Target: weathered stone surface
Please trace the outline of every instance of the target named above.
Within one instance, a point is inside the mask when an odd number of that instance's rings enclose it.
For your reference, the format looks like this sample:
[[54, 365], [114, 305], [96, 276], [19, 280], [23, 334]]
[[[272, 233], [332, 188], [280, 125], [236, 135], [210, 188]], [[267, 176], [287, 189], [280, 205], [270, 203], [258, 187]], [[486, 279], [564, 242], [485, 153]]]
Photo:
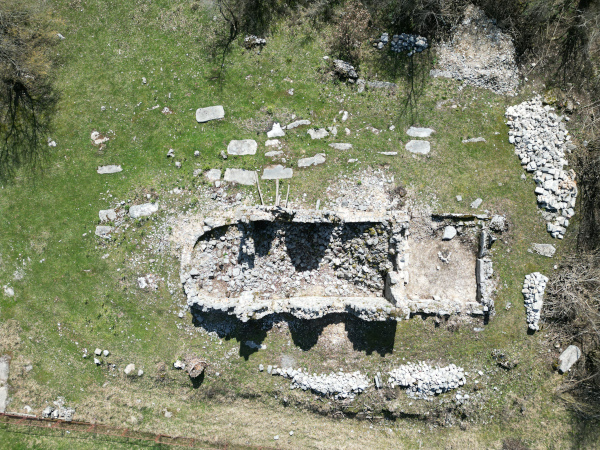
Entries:
[[347, 79], [352, 82], [358, 78], [358, 75], [354, 67], [350, 64], [342, 60], [333, 60], [334, 67], [334, 71], [343, 79]]
[[99, 166], [97, 169], [97, 173], [100, 174], [111, 174], [120, 172], [123, 170], [121, 166], [122, 165], [108, 165], [104, 166]]
[[478, 198], [472, 202], [470, 206], [471, 206], [471, 208], [475, 209], [480, 207], [483, 201], [481, 198]]
[[212, 183], [213, 182], [220, 180], [221, 176], [221, 170], [219, 169], [209, 169], [204, 175], [207, 180]]
[[212, 120], [223, 119], [224, 117], [224, 109], [222, 105], [213, 106], [204, 108], [200, 108], [196, 110], [196, 118], [197, 122], [202, 123], [207, 122]]
[[529, 252], [534, 253], [534, 252], [540, 255], [548, 257], [553, 257], [555, 253], [556, 249], [552, 244], [541, 244], [535, 243], [531, 245], [533, 246], [529, 249]]
[[113, 221], [117, 219], [117, 217], [116, 213], [114, 209], [109, 209], [107, 210], [100, 210], [99, 213], [99, 218], [100, 222], [106, 222]]
[[227, 153], [230, 155], [236, 155], [240, 156], [247, 155], [255, 155], [257, 150], [258, 145], [256, 141], [251, 139], [246, 139], [242, 140], [231, 140], [227, 148]]
[[352, 149], [353, 145], [349, 143], [331, 143], [333, 144], [329, 144], [329, 146], [337, 150], [347, 150]]
[[456, 228], [452, 226], [446, 226], [443, 234], [442, 240], [451, 240], [456, 236], [457, 232]]
[[151, 215], [158, 211], [159, 207], [159, 203], [146, 203], [144, 204], [131, 206], [129, 211], [130, 217], [136, 219], [142, 217]]
[[428, 154], [430, 151], [430, 143], [427, 141], [415, 140], [411, 140], [406, 144], [406, 148], [409, 152], [417, 154]]
[[110, 233], [114, 230], [114, 228], [109, 226], [97, 226], [95, 231], [95, 235], [104, 238], [109, 238]]
[[558, 362], [559, 362], [558, 369], [559, 373], [564, 373], [568, 371], [578, 360], [581, 356], [581, 351], [578, 347], [574, 345], [570, 345], [559, 357]]
[[261, 178], [264, 179], [283, 179], [292, 178], [293, 172], [293, 168], [285, 168], [281, 165], [277, 165], [272, 167], [266, 167]]
[[430, 128], [426, 128], [416, 127], [411, 126], [406, 132], [409, 136], [413, 137], [424, 138], [430, 137], [433, 132], [434, 134], [434, 130]]
[[268, 132], [267, 133], [267, 137], [271, 139], [272, 138], [282, 137], [286, 135], [279, 123], [274, 123], [272, 129]]
[[125, 367], [124, 372], [124, 374], [128, 376], [134, 373], [135, 371], [135, 364], [129, 364]]
[[257, 175], [255, 171], [246, 170], [242, 169], [236, 169], [228, 168], [225, 172], [224, 177], [224, 181], [229, 182], [233, 182], [244, 185], [254, 185], [256, 182]]
[[307, 158], [303, 158], [298, 161], [298, 167], [308, 167], [312, 165], [317, 165], [322, 164], [326, 161], [325, 154], [321, 153], [319, 153], [312, 157]]
[[486, 139], [482, 137], [475, 137], [477, 138], [464, 139], [463, 138], [462, 143], [473, 143], [482, 142], [486, 142]]
[[326, 137], [330, 134], [329, 133], [325, 128], [322, 128], [318, 129], [309, 129], [308, 132], [312, 139], [321, 139]]
[[286, 126], [285, 129], [289, 130], [297, 127], [302, 126], [310, 125], [312, 123], [308, 120], [302, 119], [303, 120], [298, 120], [291, 123]]
[[399, 153], [397, 152], [377, 152], [380, 154], [387, 156], [395, 156]]
[[270, 151], [265, 153], [265, 156], [270, 157], [275, 157], [283, 155], [283, 151]]
[[281, 143], [279, 139], [273, 139], [265, 141], [265, 145], [267, 147], [272, 146], [276, 147], [280, 147]]

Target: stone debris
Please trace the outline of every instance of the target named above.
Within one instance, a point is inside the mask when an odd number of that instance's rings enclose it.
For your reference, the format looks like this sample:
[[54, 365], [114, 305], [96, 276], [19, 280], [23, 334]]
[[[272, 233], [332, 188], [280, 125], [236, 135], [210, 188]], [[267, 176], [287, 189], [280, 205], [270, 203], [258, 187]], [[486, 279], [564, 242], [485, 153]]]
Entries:
[[409, 396], [416, 398], [425, 398], [444, 393], [462, 386], [466, 383], [464, 369], [453, 364], [443, 367], [433, 367], [424, 362], [410, 363], [403, 365], [389, 372], [388, 384], [393, 388], [397, 386], [405, 388]]
[[451, 240], [456, 236], [457, 232], [456, 228], [452, 226], [446, 226], [443, 234], [442, 240]]
[[292, 178], [293, 174], [293, 168], [285, 168], [281, 165], [277, 165], [270, 167], [266, 167], [263, 172], [261, 179], [265, 180], [268, 179], [285, 179]]
[[411, 126], [407, 131], [406, 134], [412, 137], [425, 138], [432, 136], [430, 135], [436, 131], [430, 128], [423, 128]]
[[97, 169], [97, 173], [100, 174], [111, 174], [120, 172], [123, 170], [121, 166], [122, 165], [108, 165], [104, 166], [99, 166]]
[[146, 203], [144, 204], [131, 206], [129, 210], [129, 214], [131, 218], [135, 219], [151, 215], [155, 213], [159, 210], [159, 203]]
[[358, 75], [355, 68], [349, 63], [339, 59], [333, 61], [333, 65], [334, 71], [342, 80], [347, 80], [351, 83], [353, 83], [358, 79]]
[[108, 357], [110, 354], [109, 350], [105, 350], [102, 352], [104, 357]]
[[558, 370], [560, 374], [565, 373], [578, 361], [581, 356], [581, 352], [580, 348], [574, 345], [570, 345], [558, 358]]
[[562, 239], [569, 224], [569, 219], [573, 216], [576, 202], [577, 190], [574, 170], [564, 171], [562, 167], [568, 164], [565, 158], [565, 151], [571, 138], [563, 121], [563, 116], [557, 116], [550, 106], [542, 106], [541, 96], [536, 96], [532, 100], [507, 108], [506, 115], [509, 128], [509, 142], [515, 145], [515, 152], [519, 157], [526, 171], [533, 173], [533, 178], [537, 186], [535, 190], [539, 207], [544, 209], [548, 232], [555, 238]]
[[430, 143], [427, 141], [415, 140], [411, 140], [406, 144], [406, 148], [409, 152], [417, 154], [422, 154], [424, 155], [430, 153]]
[[247, 35], [244, 39], [243, 44], [246, 49], [251, 49], [255, 47], [260, 47], [262, 50], [262, 47], [266, 45], [267, 42], [265, 38], [261, 38], [254, 35]]
[[64, 407], [64, 399], [60, 398], [53, 404], [57, 407], [48, 406], [42, 411], [41, 416], [43, 418], [61, 420], [68, 422], [72, 421], [75, 413], [75, 409], [67, 407]]
[[349, 115], [348, 111], [344, 111], [346, 110], [342, 111], [341, 110], [342, 116], [341, 121], [344, 122], [348, 120], [349, 116]]
[[257, 141], [250, 139], [245, 139], [243, 140], [233, 140], [228, 144], [227, 151], [228, 155], [236, 155], [240, 156], [247, 155], [255, 155], [258, 147]]
[[526, 309], [527, 321], [531, 330], [535, 331], [539, 330], [539, 322], [541, 314], [541, 310], [543, 305], [543, 298], [546, 285], [548, 281], [547, 277], [538, 272], [534, 272], [525, 276], [522, 292], [524, 296], [524, 301]]
[[489, 226], [490, 230], [500, 233], [504, 232], [508, 230], [508, 223], [506, 219], [503, 215], [493, 215], [491, 219], [490, 218]]
[[325, 128], [321, 128], [319, 129], [310, 129], [309, 128], [308, 133], [311, 137], [311, 139], [321, 139], [326, 137], [330, 134], [329, 133]]
[[100, 210], [99, 213], [99, 218], [100, 222], [107, 222], [114, 221], [118, 218], [114, 209], [109, 209], [107, 210]]
[[110, 234], [113, 232], [114, 228], [110, 226], [102, 226], [98, 225], [100, 226], [96, 226], [95, 233], [96, 236], [101, 237], [106, 239], [110, 238]]
[[97, 131], [93, 131], [91, 134], [91, 139], [94, 145], [101, 145], [109, 141], [108, 137], [103, 135]]
[[223, 106], [219, 105], [204, 108], [200, 108], [196, 110], [196, 120], [200, 123], [204, 123], [213, 120], [223, 119], [225, 114]]
[[303, 119], [301, 120], [297, 120], [291, 123], [284, 127], [284, 129], [290, 130], [296, 128], [300, 126], [304, 126], [311, 125], [311, 123], [309, 120]]
[[169, 149], [166, 156], [168, 157], [166, 158], [174, 158], [175, 156], [174, 149], [170, 148], [172, 149]]
[[[391, 42], [391, 50], [398, 53], [407, 52], [407, 56], [411, 57], [416, 53], [420, 53], [428, 48], [427, 38], [421, 36], [403, 33], [399, 35], [393, 35]], [[380, 39], [380, 43], [383, 43], [387, 33], [383, 33]], [[382, 48], [384, 47], [378, 44], [377, 48]]]
[[313, 165], [317, 165], [325, 163], [326, 159], [326, 155], [323, 153], [319, 153], [315, 155], [315, 156], [307, 158], [303, 158], [298, 161], [298, 167], [302, 168], [304, 167], [308, 167]]
[[186, 361], [188, 375], [193, 379], [198, 377], [202, 375], [209, 364], [205, 359], [198, 357], [188, 357]]
[[352, 149], [353, 145], [349, 143], [333, 143], [328, 145], [331, 147], [337, 150], [347, 150]]
[[228, 182], [232, 182], [244, 185], [256, 185], [257, 173], [254, 171], [247, 170], [241, 169], [236, 169], [228, 168], [225, 172], [224, 177], [224, 181]]
[[94, 364], [98, 366], [102, 365], [101, 364], [101, 361], [97, 358], [95, 356], [94, 360]]
[[179, 360], [177, 360], [173, 363], [173, 367], [176, 369], [181, 370], [185, 370], [186, 366], [187, 365], [183, 362]]
[[335, 373], [317, 375], [316, 373], [310, 374], [307, 370], [288, 368], [274, 368], [271, 373], [274, 377], [278, 375], [291, 380], [291, 384], [290, 389], [301, 389], [305, 391], [309, 390], [314, 393], [339, 400], [348, 398], [353, 399], [356, 395], [365, 391], [369, 386], [368, 378], [357, 371], [352, 373], [346, 373], [342, 371]]
[[133, 364], [131, 363], [126, 366], [124, 370], [124, 374], [127, 376], [134, 374], [135, 370], [135, 364]]
[[8, 297], [14, 297], [15, 293], [13, 288], [7, 285], [4, 285], [3, 287], [4, 295]]
[[99, 348], [96, 348], [94, 352], [95, 355], [97, 356], [101, 356], [102, 352], [103, 351]]
[[470, 206], [472, 209], [476, 209], [480, 207], [483, 201], [481, 198], [478, 198], [472, 202]]
[[486, 142], [486, 139], [482, 137], [478, 137], [474, 138], [464, 139], [463, 138], [462, 143], [471, 143]]
[[213, 183], [221, 179], [221, 173], [222, 173], [220, 169], [210, 169], [204, 173], [204, 175], [208, 182]]
[[284, 137], [285, 133], [282, 128], [280, 124], [280, 123], [275, 122], [277, 123], [274, 123], [271, 130], [267, 132], [267, 137], [270, 139], [280, 137]]
[[542, 256], [551, 257], [553, 257], [556, 251], [556, 248], [551, 244], [543, 244], [533, 243], [531, 247], [527, 250], [531, 253], [536, 253]]
[[518, 87], [519, 74], [515, 59], [515, 51], [512, 39], [498, 28], [494, 19], [488, 19], [480, 9], [471, 5], [465, 9], [463, 21], [454, 30], [453, 36], [449, 42], [443, 42], [437, 47], [438, 61], [437, 68], [430, 71], [430, 76], [451, 78], [461, 81], [465, 84], [488, 89], [498, 94], [516, 95]]

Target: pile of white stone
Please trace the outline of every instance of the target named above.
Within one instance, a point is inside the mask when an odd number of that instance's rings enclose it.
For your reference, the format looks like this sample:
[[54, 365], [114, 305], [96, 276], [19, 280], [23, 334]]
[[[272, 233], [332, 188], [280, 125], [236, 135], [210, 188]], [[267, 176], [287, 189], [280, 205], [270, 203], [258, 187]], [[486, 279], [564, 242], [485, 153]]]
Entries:
[[465, 376], [464, 369], [453, 364], [443, 367], [434, 367], [422, 362], [417, 363], [409, 363], [401, 366], [389, 372], [390, 377], [387, 383], [392, 387], [398, 386], [407, 388], [407, 393], [412, 396], [419, 398], [424, 398], [449, 391], [464, 385], [466, 381]]
[[525, 276], [522, 292], [524, 296], [524, 301], [526, 309], [527, 320], [530, 329], [535, 331], [539, 330], [538, 323], [540, 319], [541, 311], [543, 304], [543, 298], [546, 285], [548, 281], [547, 277], [538, 272], [534, 272]]
[[364, 392], [369, 386], [369, 382], [367, 378], [358, 371], [351, 373], [346, 373], [340, 370], [338, 373], [322, 374], [318, 375], [316, 373], [310, 374], [305, 370], [288, 368], [286, 369], [276, 368], [271, 371], [271, 375], [279, 375], [292, 380], [290, 388], [295, 389], [310, 390], [315, 393], [325, 396], [329, 396], [335, 399], [343, 399], [348, 398], [353, 399], [355, 395]]
[[553, 237], [562, 239], [569, 224], [569, 219], [573, 216], [577, 193], [577, 189], [573, 171], [564, 171], [562, 167], [568, 164], [565, 158], [565, 150], [570, 137], [561, 116], [556, 115], [550, 106], [543, 106], [540, 95], [530, 100], [506, 109], [506, 115], [509, 128], [509, 142], [515, 145], [515, 151], [527, 171], [532, 173], [537, 186], [535, 190], [539, 206], [547, 211], [548, 231]]

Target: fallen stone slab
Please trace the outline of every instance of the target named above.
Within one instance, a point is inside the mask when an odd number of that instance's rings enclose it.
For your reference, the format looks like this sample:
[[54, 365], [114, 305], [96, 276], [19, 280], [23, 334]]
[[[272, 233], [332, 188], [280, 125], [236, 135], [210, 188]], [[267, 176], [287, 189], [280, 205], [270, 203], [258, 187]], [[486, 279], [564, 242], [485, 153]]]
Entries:
[[146, 203], [144, 204], [131, 206], [129, 210], [130, 217], [136, 219], [142, 217], [149, 216], [158, 211], [159, 207], [159, 203]]
[[209, 169], [204, 175], [207, 180], [212, 183], [213, 182], [220, 180], [221, 176], [221, 170], [219, 169]]
[[272, 138], [282, 137], [286, 135], [279, 123], [274, 123], [272, 129], [268, 132], [267, 133], [267, 137], [271, 139]]
[[556, 249], [552, 244], [539, 244], [535, 243], [527, 250], [531, 253], [536, 253], [542, 256], [551, 257], [553, 257], [555, 253]]
[[257, 150], [258, 146], [256, 141], [251, 139], [245, 139], [243, 140], [233, 140], [228, 144], [227, 151], [228, 155], [236, 155], [240, 156], [247, 155], [255, 155]]
[[326, 160], [326, 155], [322, 153], [319, 153], [312, 157], [307, 158], [303, 158], [298, 161], [298, 167], [308, 167], [314, 165], [323, 164]]
[[122, 165], [107, 165], [105, 166], [98, 166], [97, 171], [98, 174], [109, 174], [121, 172], [123, 170], [121, 166]]
[[331, 143], [333, 144], [329, 144], [329, 146], [337, 150], [347, 150], [352, 149], [353, 145], [349, 143]]
[[570, 345], [558, 358], [559, 365], [558, 366], [558, 370], [560, 374], [567, 372], [578, 360], [581, 356], [581, 351], [578, 347], [574, 345]]
[[200, 123], [204, 123], [213, 120], [224, 119], [224, 109], [222, 105], [218, 105], [204, 108], [200, 108], [196, 110], [196, 120]]
[[326, 137], [330, 134], [329, 133], [325, 128], [322, 128], [318, 129], [312, 129], [308, 130], [308, 134], [310, 135], [313, 140], [316, 139], [321, 139]]
[[114, 228], [109, 226], [100, 226], [100, 225], [96, 227], [95, 234], [96, 236], [108, 239], [110, 237], [110, 233], [114, 230]]
[[255, 171], [246, 170], [242, 169], [234, 169], [228, 168], [225, 172], [224, 177], [224, 181], [229, 182], [233, 182], [244, 185], [253, 185], [256, 183], [257, 175]]
[[303, 120], [298, 120], [293, 122], [289, 124], [285, 127], [284, 128], [288, 130], [296, 128], [300, 126], [310, 125], [312, 123], [308, 120], [302, 119]]
[[413, 137], [426, 138], [432, 136], [430, 135], [436, 131], [434, 129], [428, 128], [415, 127], [411, 126], [406, 132], [409, 136]]
[[270, 151], [265, 153], [265, 156], [270, 157], [275, 157], [283, 155], [283, 151]]
[[109, 209], [107, 210], [100, 210], [99, 213], [99, 220], [102, 222], [114, 221], [117, 218], [116, 213], [114, 209]]
[[480, 207], [483, 201], [481, 198], [478, 198], [470, 204], [471, 208], [475, 209]]
[[264, 180], [269, 179], [285, 179], [292, 178], [293, 174], [293, 168], [285, 168], [281, 165], [277, 165], [270, 167], [266, 167], [261, 178]]
[[430, 151], [430, 143], [427, 141], [415, 140], [411, 140], [406, 144], [406, 148], [409, 152], [417, 154], [428, 154]]
[[451, 226], [446, 226], [443, 235], [442, 240], [451, 240], [457, 235], [457, 231], [455, 227]]
[[464, 139], [463, 138], [462, 143], [473, 143], [482, 142], [486, 142], [486, 139], [482, 137], [475, 137], [477, 138]]

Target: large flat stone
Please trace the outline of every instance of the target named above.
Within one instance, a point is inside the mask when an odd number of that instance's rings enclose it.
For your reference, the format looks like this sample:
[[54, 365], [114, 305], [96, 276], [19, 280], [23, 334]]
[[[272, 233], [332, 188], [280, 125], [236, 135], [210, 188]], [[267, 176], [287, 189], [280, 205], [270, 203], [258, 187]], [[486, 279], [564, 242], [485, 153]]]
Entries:
[[281, 137], [285, 136], [285, 133], [279, 123], [274, 123], [272, 129], [268, 132], [267, 133], [267, 137], [271, 139], [274, 138]]
[[319, 153], [312, 157], [307, 158], [303, 158], [298, 161], [298, 167], [308, 167], [312, 165], [315, 165], [322, 164], [326, 161], [325, 154], [321, 153]]
[[100, 210], [99, 213], [99, 220], [102, 222], [114, 221], [117, 218], [116, 213], [114, 209], [109, 209], [107, 210]]
[[426, 138], [432, 136], [430, 135], [436, 131], [430, 128], [412, 127], [412, 126], [407, 130], [407, 134], [412, 137]]
[[325, 128], [321, 128], [316, 130], [312, 129], [308, 130], [308, 134], [310, 135], [313, 140], [316, 139], [321, 139], [326, 137], [330, 134], [328, 132]]
[[542, 244], [534, 243], [530, 249], [529, 250], [530, 252], [534, 252], [540, 255], [548, 257], [553, 257], [555, 253], [556, 249], [552, 244]]
[[281, 165], [277, 165], [272, 167], [266, 167], [261, 178], [264, 179], [285, 179], [292, 178], [293, 174], [293, 168], [285, 168]]
[[416, 140], [411, 140], [406, 144], [406, 148], [409, 152], [417, 154], [422, 154], [424, 155], [430, 153], [430, 144], [428, 141]]
[[129, 210], [130, 216], [135, 219], [141, 217], [148, 216], [158, 211], [159, 207], [158, 203], [146, 203], [144, 204], [131, 206]]
[[242, 140], [231, 140], [227, 148], [227, 153], [230, 155], [236, 155], [240, 156], [245, 155], [255, 155], [258, 147], [256, 140], [247, 139]]
[[255, 171], [251, 171], [242, 169], [234, 169], [228, 168], [225, 172], [224, 177], [224, 181], [229, 182], [233, 182], [244, 185], [253, 185], [256, 183], [257, 175]]
[[96, 227], [95, 234], [96, 236], [104, 238], [108, 238], [110, 237], [110, 233], [114, 230], [114, 228], [109, 226], [100, 226], [100, 225]]
[[204, 175], [207, 180], [212, 183], [213, 182], [220, 180], [221, 176], [221, 170], [219, 169], [209, 169]]
[[283, 151], [279, 151], [281, 150], [277, 151], [273, 151], [267, 152], [266, 151], [265, 156], [270, 157], [277, 157], [283, 155]]
[[223, 106], [219, 105], [204, 108], [200, 108], [196, 110], [196, 118], [197, 122], [202, 123], [210, 121], [224, 118], [224, 111]]
[[581, 356], [581, 351], [578, 347], [574, 345], [570, 345], [559, 357], [558, 361], [559, 363], [558, 370], [560, 373], [564, 373], [568, 371], [578, 360]]
[[122, 165], [108, 165], [104, 166], [99, 166], [97, 169], [97, 173], [100, 174], [109, 174], [121, 172], [123, 170], [121, 166]]
[[331, 143], [333, 144], [329, 144], [329, 146], [337, 150], [347, 150], [352, 149], [353, 145], [349, 143]]

